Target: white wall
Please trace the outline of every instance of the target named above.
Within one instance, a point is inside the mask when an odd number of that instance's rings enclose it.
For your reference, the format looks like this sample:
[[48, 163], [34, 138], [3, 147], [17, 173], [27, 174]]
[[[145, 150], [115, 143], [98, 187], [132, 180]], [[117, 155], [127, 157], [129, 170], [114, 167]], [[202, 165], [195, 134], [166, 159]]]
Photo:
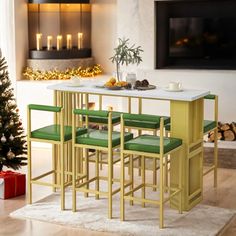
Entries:
[[102, 65], [105, 73], [112, 73], [114, 70], [114, 66], [109, 59], [112, 55], [112, 51], [115, 46], [117, 35], [117, 17], [116, 4], [116, 0], [91, 0], [92, 6], [92, 53], [95, 59], [95, 62]]
[[15, 47], [15, 38], [14, 17], [14, 2], [7, 0], [1, 0], [0, 3], [0, 48], [2, 52], [2, 56], [6, 59], [8, 66], [8, 70], [11, 81], [13, 85], [14, 88], [15, 84], [16, 78]]
[[16, 75], [16, 80], [20, 80], [22, 79], [22, 75], [23, 69], [26, 65], [26, 61], [28, 57], [28, 19], [27, 0], [14, 0], [14, 18], [15, 22], [14, 26], [15, 30], [15, 47]]

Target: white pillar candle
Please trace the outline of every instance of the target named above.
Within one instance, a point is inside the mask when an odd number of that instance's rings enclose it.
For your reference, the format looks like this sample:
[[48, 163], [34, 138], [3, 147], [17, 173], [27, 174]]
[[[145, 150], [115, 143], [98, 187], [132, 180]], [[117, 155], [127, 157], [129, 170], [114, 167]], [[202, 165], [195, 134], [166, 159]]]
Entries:
[[52, 50], [52, 45], [53, 37], [51, 36], [47, 36], [47, 50]]
[[62, 35], [58, 35], [57, 38], [57, 50], [61, 50], [62, 48]]
[[71, 34], [67, 34], [67, 49], [72, 49], [72, 35]]
[[42, 34], [41, 33], [37, 33], [36, 36], [36, 49], [38, 50], [42, 50]]
[[82, 49], [83, 47], [83, 33], [79, 32], [78, 35], [78, 49]]

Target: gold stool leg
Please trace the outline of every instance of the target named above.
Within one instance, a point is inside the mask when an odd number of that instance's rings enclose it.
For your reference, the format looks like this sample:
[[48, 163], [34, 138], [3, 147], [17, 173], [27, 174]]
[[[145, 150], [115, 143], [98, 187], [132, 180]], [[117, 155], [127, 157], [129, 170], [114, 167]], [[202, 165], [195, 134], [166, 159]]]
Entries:
[[160, 187], [159, 185], [160, 193], [160, 201], [159, 199], [160, 203], [159, 216], [160, 220], [159, 218], [159, 228], [162, 229], [164, 225], [164, 214], [163, 210], [164, 206], [163, 202], [164, 200], [164, 194], [163, 187], [164, 183], [163, 178], [163, 157], [164, 156], [160, 155]]
[[[96, 176], [95, 189], [97, 191], [99, 191], [99, 152], [100, 151], [96, 150], [95, 161], [95, 178]], [[95, 198], [98, 199], [99, 199], [99, 194], [96, 194]]]
[[27, 150], [28, 156], [28, 176], [27, 180], [28, 186], [28, 204], [32, 204], [32, 185], [31, 181], [32, 177], [32, 167], [31, 152], [31, 142], [28, 137], [27, 147], [28, 151]]
[[120, 181], [120, 220], [123, 221], [125, 220], [125, 212], [124, 195], [124, 181], [125, 177], [124, 162], [124, 155], [122, 151], [121, 154], [121, 164]]
[[[153, 158], [153, 171], [152, 169], [153, 173], [153, 185], [157, 186], [155, 185], [157, 185], [157, 159], [155, 158]], [[155, 131], [157, 130], [153, 131], [153, 135], [157, 136], [155, 135], [157, 135], [157, 131]], [[153, 191], [157, 191], [157, 187], [154, 187], [153, 186]]]
[[77, 173], [76, 168], [77, 170], [76, 166], [76, 162], [75, 154], [76, 152], [74, 151], [76, 151], [74, 146], [72, 146], [72, 211], [75, 212], [76, 212], [76, 177]]
[[[181, 191], [179, 193], [179, 213], [182, 214], [182, 185], [181, 187], [182, 183], [182, 166], [181, 157], [180, 159], [181, 155], [180, 154], [178, 158], [179, 160], [178, 159], [179, 165], [179, 171], [178, 176], [179, 180], [179, 184], [178, 185], [180, 186], [178, 186]], [[181, 152], [180, 150], [179, 152]]]
[[214, 131], [214, 186], [216, 189], [217, 185], [217, 175], [218, 159], [218, 145], [217, 128]]
[[[133, 178], [134, 180], [133, 175], [133, 155], [131, 155], [129, 156], [130, 166], [130, 179], [131, 183], [130, 187], [130, 191], [133, 190], [134, 185]], [[133, 205], [133, 200], [130, 200], [130, 205]], [[132, 198], [134, 196], [132, 192], [131, 194]]]
[[[56, 158], [55, 160], [56, 156], [56, 146], [55, 144], [51, 145], [53, 146], [52, 149], [52, 167], [54, 172], [52, 177], [53, 185], [57, 184], [56, 183], [56, 178], [57, 178], [56, 174], [55, 170], [56, 172]], [[56, 192], [56, 188], [54, 185], [52, 188], [53, 193], [54, 192]]]
[[111, 219], [112, 219], [112, 178], [113, 174], [112, 172], [113, 168], [112, 153], [113, 152], [112, 148], [109, 148], [108, 153], [108, 218]]
[[64, 176], [65, 172], [64, 159], [64, 144], [63, 141], [60, 145], [61, 153], [60, 158], [61, 156], [61, 167], [60, 171], [61, 181], [60, 179], [61, 183], [60, 182], [61, 190], [61, 210], [64, 210], [65, 208], [65, 188], [64, 183], [65, 185], [64, 181], [65, 183], [65, 174]]
[[[89, 159], [88, 155], [89, 157], [88, 153], [88, 149], [85, 149], [85, 174], [86, 176], [85, 181], [88, 181], [89, 179], [89, 162], [88, 157]], [[84, 193], [84, 197], [88, 197], [89, 196], [88, 193]], [[89, 184], [86, 184], [86, 189], [88, 189], [89, 188]]]
[[[157, 183], [157, 169], [156, 171], [157, 166], [157, 162], [156, 158], [153, 158], [153, 171], [152, 169], [153, 173], [153, 185], [155, 185], [156, 187]], [[157, 191], [157, 188], [155, 187], [153, 187], [153, 191]]]
[[[141, 156], [141, 174], [143, 187], [142, 188], [142, 199], [145, 199], [145, 189], [146, 191], [145, 185], [145, 181], [146, 183], [145, 178], [145, 157], [143, 156]], [[142, 203], [142, 207], [145, 207], [145, 203], [143, 201]]]

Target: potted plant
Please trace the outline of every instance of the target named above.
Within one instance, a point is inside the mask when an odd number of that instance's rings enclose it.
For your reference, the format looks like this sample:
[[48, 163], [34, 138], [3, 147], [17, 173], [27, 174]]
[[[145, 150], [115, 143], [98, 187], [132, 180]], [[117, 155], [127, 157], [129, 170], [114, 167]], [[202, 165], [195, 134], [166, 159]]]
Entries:
[[114, 49], [115, 53], [114, 54], [110, 59], [116, 66], [116, 73], [118, 81], [120, 81], [120, 67], [121, 65], [125, 65], [127, 66], [130, 64], [135, 64], [139, 65], [142, 60], [141, 56], [140, 55], [143, 51], [141, 48], [141, 46], [136, 47], [134, 44], [131, 46], [129, 46], [129, 39], [123, 39], [119, 38], [118, 41], [118, 46], [115, 48]]

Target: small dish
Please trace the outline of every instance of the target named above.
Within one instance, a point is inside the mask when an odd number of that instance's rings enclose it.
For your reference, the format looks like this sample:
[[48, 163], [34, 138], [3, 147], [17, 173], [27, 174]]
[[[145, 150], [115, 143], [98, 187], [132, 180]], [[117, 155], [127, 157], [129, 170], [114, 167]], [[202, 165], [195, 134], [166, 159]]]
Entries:
[[144, 86], [142, 87], [134, 87], [134, 89], [139, 90], [151, 90], [156, 88], [156, 86], [154, 85], [149, 85], [145, 87]]
[[178, 89], [170, 89], [168, 87], [164, 88], [165, 91], [172, 92], [182, 92], [184, 90], [182, 88]]
[[104, 87], [110, 90], [120, 90], [124, 88], [120, 86], [113, 86], [109, 87], [105, 86]]

